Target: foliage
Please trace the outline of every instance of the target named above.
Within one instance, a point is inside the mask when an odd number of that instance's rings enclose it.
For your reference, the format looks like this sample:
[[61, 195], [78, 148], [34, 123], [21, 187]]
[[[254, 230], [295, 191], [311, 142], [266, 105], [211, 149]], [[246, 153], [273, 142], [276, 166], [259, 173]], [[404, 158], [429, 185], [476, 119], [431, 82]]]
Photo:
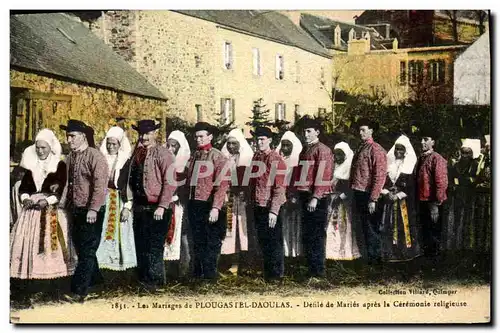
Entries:
[[266, 109], [267, 105], [263, 104], [263, 98], [259, 98], [253, 102], [252, 112], [252, 116], [249, 121], [244, 124], [250, 126], [253, 132], [258, 127], [267, 126], [271, 126], [273, 123], [269, 118], [270, 109]]

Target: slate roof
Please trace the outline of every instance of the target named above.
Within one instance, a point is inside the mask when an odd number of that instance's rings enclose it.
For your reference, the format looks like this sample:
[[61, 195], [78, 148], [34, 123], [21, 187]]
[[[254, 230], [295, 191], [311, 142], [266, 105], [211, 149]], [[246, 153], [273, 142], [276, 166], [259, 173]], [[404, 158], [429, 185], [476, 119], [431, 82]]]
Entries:
[[[375, 29], [368, 27], [347, 23], [309, 14], [301, 14], [301, 18], [300, 23], [303, 28], [321, 44], [328, 49], [333, 49], [347, 51], [347, 44], [349, 37], [349, 32], [352, 28], [356, 33], [356, 38], [359, 39], [365, 36], [366, 32], [370, 33], [372, 46], [371, 44], [371, 49], [384, 49], [382, 41], [383, 39]], [[341, 43], [340, 47], [334, 45], [334, 29], [338, 24], [341, 29]]]
[[167, 99], [162, 93], [123, 59], [79, 21], [65, 13], [44, 13], [42, 14], [23, 14], [10, 16], [10, 64], [17, 67], [52, 74], [85, 83], [97, 85], [132, 94], [160, 99]]
[[323, 47], [306, 32], [291, 21], [287, 16], [275, 11], [263, 10], [174, 10], [176, 12], [209, 21], [240, 30], [268, 39], [281, 43], [297, 47], [302, 49], [328, 58], [332, 57], [327, 50]]

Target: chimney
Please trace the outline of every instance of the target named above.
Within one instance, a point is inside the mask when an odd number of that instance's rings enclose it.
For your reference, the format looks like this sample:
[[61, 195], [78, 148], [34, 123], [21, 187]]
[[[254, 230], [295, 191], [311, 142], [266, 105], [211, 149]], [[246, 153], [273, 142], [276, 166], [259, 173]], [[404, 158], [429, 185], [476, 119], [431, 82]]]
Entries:
[[393, 49], [393, 50], [397, 50], [398, 48], [398, 42], [397, 38], [394, 38], [392, 45]]
[[352, 39], [356, 39], [355, 32], [353, 28], [351, 28], [351, 30], [349, 32], [349, 41], [354, 40]]
[[337, 46], [341, 46], [341, 29], [339, 25], [337, 25], [334, 30], [334, 45]]

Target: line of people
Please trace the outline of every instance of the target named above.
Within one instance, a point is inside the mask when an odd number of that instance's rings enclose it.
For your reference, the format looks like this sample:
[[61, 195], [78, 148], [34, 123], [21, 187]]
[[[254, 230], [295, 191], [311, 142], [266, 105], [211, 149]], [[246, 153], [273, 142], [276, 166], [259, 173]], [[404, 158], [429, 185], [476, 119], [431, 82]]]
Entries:
[[[304, 128], [304, 146], [292, 131], [284, 133], [276, 149], [272, 149], [273, 132], [268, 127], [259, 127], [252, 134], [257, 145], [257, 151], [252, 150], [240, 129], [231, 130], [221, 151], [211, 145], [216, 127], [202, 121], [195, 125], [196, 152], [191, 153], [185, 134], [177, 130], [170, 133], [165, 147], [157, 143], [159, 125], [152, 120], [142, 120], [132, 127], [140, 136], [133, 149], [122, 128], [110, 127], [99, 149], [95, 148], [92, 128], [81, 121], [71, 120], [60, 128], [66, 131], [70, 152], [65, 161], [61, 161], [61, 146], [52, 131], [43, 128], [23, 154], [21, 166], [27, 170], [16, 193], [20, 203], [20, 211], [11, 232], [11, 277], [19, 279], [48, 279], [72, 275], [71, 293], [65, 296], [70, 301], [83, 302], [91, 286], [102, 281], [101, 268], [121, 270], [137, 267], [139, 281], [145, 288], [154, 289], [166, 283], [165, 259], [168, 273], [178, 261], [177, 274], [212, 281], [217, 280], [219, 258], [238, 253], [239, 257], [230, 257], [230, 264], [248, 268], [261, 256], [266, 281], [281, 281], [284, 276], [284, 257], [305, 256], [310, 277], [318, 278], [326, 277], [325, 259], [350, 260], [365, 257], [370, 265], [386, 261], [407, 261], [424, 254], [432, 257], [456, 244], [481, 244], [482, 250], [489, 251], [491, 242], [490, 199], [486, 196], [467, 201], [473, 186], [482, 190], [489, 188], [489, 154], [477, 155], [477, 140], [464, 141], [460, 160], [448, 170], [446, 160], [434, 151], [432, 134], [422, 135], [422, 156], [417, 156], [408, 138], [402, 134], [387, 153], [372, 137], [378, 125], [364, 118], [357, 123], [362, 143], [354, 152], [346, 142], [337, 143], [333, 150], [318, 140], [323, 126], [318, 120], [307, 117]], [[443, 207], [447, 199], [448, 173], [453, 181], [451, 207], [445, 215]]]

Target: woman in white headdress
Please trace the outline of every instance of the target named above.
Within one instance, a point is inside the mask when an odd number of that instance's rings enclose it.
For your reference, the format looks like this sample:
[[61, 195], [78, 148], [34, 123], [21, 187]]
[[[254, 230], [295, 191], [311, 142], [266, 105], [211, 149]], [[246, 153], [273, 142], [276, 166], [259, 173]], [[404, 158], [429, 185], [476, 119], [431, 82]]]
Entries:
[[[450, 168], [449, 173], [449, 213], [444, 234], [445, 243], [444, 244], [446, 250], [456, 251], [469, 251], [476, 248], [478, 244], [478, 233], [477, 226], [474, 222], [474, 213], [477, 196], [476, 195], [476, 190], [480, 152], [480, 139], [464, 139], [461, 146], [459, 158]], [[460, 252], [458, 257], [463, 257]]]
[[[231, 172], [231, 187], [226, 199], [226, 212], [227, 224], [226, 235], [222, 245], [221, 252], [222, 255], [229, 255], [239, 253], [241, 257], [237, 260], [238, 264], [238, 269], [241, 273], [242, 268], [240, 263], [250, 264], [250, 261], [254, 258], [244, 258], [246, 254], [250, 255], [249, 251], [256, 256], [257, 247], [257, 243], [251, 216], [251, 211], [249, 203], [250, 194], [248, 184], [243, 184], [244, 178], [245, 170], [250, 167], [254, 152], [245, 137], [241, 129], [234, 129], [229, 132], [225, 143], [221, 150], [222, 154], [228, 158]], [[236, 266], [234, 257], [232, 260], [233, 274]], [[221, 264], [222, 267], [224, 263], [224, 258]]]
[[[299, 257], [302, 253], [301, 213], [301, 206], [298, 195], [294, 190], [294, 186], [287, 186], [287, 200], [281, 209], [282, 213], [280, 215], [283, 219], [284, 253], [285, 257]], [[296, 135], [290, 131], [284, 133], [276, 150], [283, 158], [287, 166], [286, 180], [288, 185], [292, 185], [294, 173], [298, 165], [300, 152], [302, 151], [302, 144]]]
[[413, 173], [417, 161], [417, 157], [408, 137], [403, 135], [398, 138], [393, 146], [387, 154], [387, 178], [383, 189], [381, 193], [384, 206], [383, 211], [381, 237], [381, 250], [382, 260], [392, 262], [407, 261], [421, 255], [416, 217], [415, 204], [415, 186]]
[[334, 147], [334, 153], [335, 164], [334, 171], [334, 192], [330, 197], [330, 201], [328, 211], [329, 215], [327, 228], [326, 255], [326, 259], [343, 260], [354, 260], [361, 256], [355, 230], [352, 221], [352, 192], [349, 186], [349, 180], [352, 161], [354, 154], [346, 142], [339, 142]]
[[[165, 242], [164, 255], [164, 260], [171, 261], [179, 261], [179, 271], [171, 274], [172, 267], [167, 265], [167, 274], [172, 275], [178, 275], [182, 276], [187, 275], [192, 256], [192, 243], [190, 235], [190, 230], [187, 219], [187, 214], [184, 214], [188, 198], [188, 187], [186, 184], [176, 188], [176, 193], [173, 198], [172, 209], [172, 218]], [[189, 144], [185, 137], [184, 133], [175, 129], [169, 135], [167, 141], [167, 147], [175, 156], [175, 163], [176, 181], [180, 182], [185, 180], [187, 164], [191, 154]]]
[[96, 254], [100, 268], [121, 271], [137, 266], [131, 209], [132, 205], [131, 201], [124, 203], [120, 194], [118, 183], [119, 176], [124, 165], [129, 158], [132, 150], [130, 143], [123, 129], [115, 126], [110, 128], [101, 144], [100, 149], [101, 153], [106, 157], [108, 163], [109, 177], [106, 199], [106, 207], [101, 239], [99, 247]]
[[34, 144], [26, 148], [22, 156], [20, 166], [27, 170], [21, 182], [19, 189], [22, 210], [11, 232], [10, 247], [10, 277], [21, 279], [50, 279], [72, 275], [75, 269], [77, 257], [70, 236], [68, 222], [65, 212], [56, 206], [60, 198], [66, 182], [67, 176], [65, 163], [61, 159], [61, 145], [51, 130], [43, 129], [37, 134]]

